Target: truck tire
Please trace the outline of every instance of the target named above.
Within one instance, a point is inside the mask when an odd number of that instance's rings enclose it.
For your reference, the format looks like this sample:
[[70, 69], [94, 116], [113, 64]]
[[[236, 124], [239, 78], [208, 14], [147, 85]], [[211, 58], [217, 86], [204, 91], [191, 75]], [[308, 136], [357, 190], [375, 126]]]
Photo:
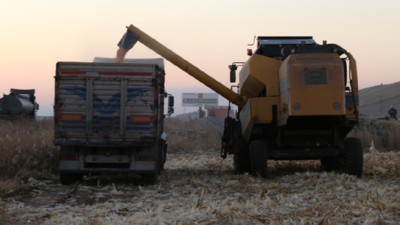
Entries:
[[70, 185], [75, 183], [79, 181], [83, 178], [83, 174], [79, 173], [71, 173], [61, 172], [59, 177], [60, 179], [60, 183], [64, 185]]
[[255, 140], [250, 143], [249, 148], [250, 153], [251, 171], [252, 174], [258, 176], [265, 178], [267, 177], [267, 156], [266, 151], [267, 151], [265, 142], [260, 140]]
[[141, 180], [144, 185], [152, 185], [157, 183], [158, 181], [158, 172], [156, 171], [152, 172], [146, 172], [141, 174]]
[[237, 123], [235, 127], [234, 139], [233, 141], [234, 161], [234, 173], [237, 174], [242, 174], [247, 172], [251, 172], [250, 154], [249, 151], [247, 142], [243, 138], [241, 130], [240, 123]]
[[339, 163], [337, 157], [331, 157], [327, 158], [323, 158], [320, 160], [321, 164], [322, 171], [323, 170], [327, 172], [338, 171], [339, 167]]
[[362, 145], [360, 139], [356, 138], [347, 138], [345, 142], [345, 152], [346, 152], [344, 164], [345, 168], [345, 172], [351, 175], [354, 175], [358, 177], [362, 177], [363, 169], [363, 150]]

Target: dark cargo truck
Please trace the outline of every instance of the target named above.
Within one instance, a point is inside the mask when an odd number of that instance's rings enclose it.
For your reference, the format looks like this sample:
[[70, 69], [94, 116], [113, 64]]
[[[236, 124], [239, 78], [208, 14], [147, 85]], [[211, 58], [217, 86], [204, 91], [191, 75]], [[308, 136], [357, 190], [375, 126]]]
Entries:
[[36, 101], [35, 93], [35, 89], [17, 89], [11, 88], [9, 96], [4, 94], [2, 98], [0, 98], [0, 119], [10, 120], [31, 119], [36, 119], [36, 113], [39, 108], [39, 106]]
[[61, 184], [71, 184], [81, 179], [84, 174], [92, 173], [129, 172], [138, 173], [147, 183], [154, 183], [165, 162], [167, 149], [166, 136], [163, 130], [164, 106], [164, 99], [167, 95], [164, 89], [164, 80], [165, 76], [162, 59], [152, 60], [141, 60], [137, 63], [103, 63], [57, 62], [55, 85], [54, 126], [54, 144], [60, 146], [59, 172]]

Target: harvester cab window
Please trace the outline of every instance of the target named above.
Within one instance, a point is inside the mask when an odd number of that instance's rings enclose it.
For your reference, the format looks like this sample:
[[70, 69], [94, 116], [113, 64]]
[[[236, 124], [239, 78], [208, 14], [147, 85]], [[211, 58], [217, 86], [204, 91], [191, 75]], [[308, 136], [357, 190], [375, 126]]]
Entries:
[[257, 46], [258, 48], [255, 53], [279, 60], [284, 60], [288, 56], [293, 53], [295, 53], [297, 48], [304, 45], [310, 46], [311, 45], [315, 45], [316, 43], [312, 38], [312, 36], [287, 37], [283, 36], [276, 36], [268, 37], [258, 36], [258, 42]]

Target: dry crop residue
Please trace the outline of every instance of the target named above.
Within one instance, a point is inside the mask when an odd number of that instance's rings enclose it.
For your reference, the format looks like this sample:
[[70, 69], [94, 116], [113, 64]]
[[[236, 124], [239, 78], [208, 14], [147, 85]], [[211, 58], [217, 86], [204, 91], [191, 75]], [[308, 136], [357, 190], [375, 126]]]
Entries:
[[0, 216], [4, 224], [213, 224], [396, 224], [400, 219], [400, 154], [372, 152], [365, 155], [365, 170], [364, 177], [360, 179], [348, 175], [323, 172], [319, 170], [318, 162], [306, 161], [298, 163], [269, 161], [270, 178], [265, 179], [244, 175], [232, 175], [232, 158], [221, 160], [216, 152], [171, 153], [158, 184], [146, 186], [135, 185], [127, 178], [109, 176], [105, 177], [89, 177], [79, 184], [68, 186], [61, 186], [56, 179], [40, 181], [33, 179], [29, 181], [35, 188], [31, 192], [3, 199], [0, 205], [3, 209]]

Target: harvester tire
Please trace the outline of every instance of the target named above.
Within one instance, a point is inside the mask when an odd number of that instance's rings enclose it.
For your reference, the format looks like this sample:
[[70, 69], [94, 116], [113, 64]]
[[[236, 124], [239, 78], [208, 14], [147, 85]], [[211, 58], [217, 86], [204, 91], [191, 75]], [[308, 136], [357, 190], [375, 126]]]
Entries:
[[83, 178], [83, 174], [79, 173], [73, 173], [61, 172], [59, 176], [60, 180], [60, 183], [63, 185], [70, 185], [75, 183], [79, 181]]
[[237, 123], [235, 127], [233, 142], [234, 164], [234, 173], [237, 174], [242, 174], [247, 172], [251, 172], [251, 169], [250, 156], [247, 142], [243, 138], [241, 130], [240, 123]]
[[234, 170], [235, 174], [241, 174], [252, 171], [251, 170], [251, 167], [249, 157], [249, 153], [244, 151], [243, 149], [238, 149], [238, 152], [234, 154]]
[[263, 141], [259, 140], [255, 140], [250, 143], [249, 148], [250, 154], [251, 168], [251, 172], [253, 175], [260, 176], [264, 178], [268, 177], [267, 176], [267, 156], [266, 151], [267, 153], [266, 145]]
[[156, 164], [157, 174], [161, 174], [162, 170], [164, 169], [163, 166], [163, 150], [161, 145], [160, 144], [157, 148]]
[[358, 177], [362, 177], [363, 169], [363, 150], [362, 145], [360, 139], [356, 138], [347, 138], [345, 142], [345, 152], [346, 152], [344, 164], [345, 168], [345, 172], [351, 175], [354, 175]]
[[160, 172], [164, 170], [164, 165], [166, 161], [167, 155], [167, 145], [165, 141], [161, 140], [160, 141], [159, 148], [161, 149], [160, 156], [160, 160], [161, 160], [159, 164], [160, 164]]

